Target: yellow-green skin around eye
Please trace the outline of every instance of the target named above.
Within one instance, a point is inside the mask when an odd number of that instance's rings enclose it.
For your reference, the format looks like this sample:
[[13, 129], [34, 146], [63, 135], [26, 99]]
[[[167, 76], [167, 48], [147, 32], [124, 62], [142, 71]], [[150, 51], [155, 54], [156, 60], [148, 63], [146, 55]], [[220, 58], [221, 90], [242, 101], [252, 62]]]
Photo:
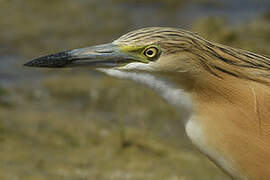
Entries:
[[149, 59], [148, 57], [144, 55], [144, 51], [149, 48], [152, 47], [154, 47], [158, 49], [160, 53], [160, 48], [156, 46], [120, 46], [120, 50], [123, 52], [136, 58], [137, 61], [144, 63], [150, 63], [152, 59]]

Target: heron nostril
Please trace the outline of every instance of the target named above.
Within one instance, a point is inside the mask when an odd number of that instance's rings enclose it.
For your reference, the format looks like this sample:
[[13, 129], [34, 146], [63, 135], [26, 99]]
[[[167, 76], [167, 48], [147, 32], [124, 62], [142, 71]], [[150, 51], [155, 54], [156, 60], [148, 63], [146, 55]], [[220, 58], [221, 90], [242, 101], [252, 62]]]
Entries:
[[97, 50], [94, 52], [101, 53], [113, 53], [115, 51], [109, 50]]

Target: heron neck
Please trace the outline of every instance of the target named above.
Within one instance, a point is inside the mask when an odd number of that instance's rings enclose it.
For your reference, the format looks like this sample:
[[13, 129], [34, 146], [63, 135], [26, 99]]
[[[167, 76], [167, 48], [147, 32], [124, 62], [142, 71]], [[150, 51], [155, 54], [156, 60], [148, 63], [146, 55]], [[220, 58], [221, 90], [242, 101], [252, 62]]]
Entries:
[[179, 108], [181, 111], [180, 115], [182, 120], [186, 122], [189, 120], [193, 113], [193, 104], [189, 93], [187, 92], [177, 84], [176, 84], [172, 81], [169, 80], [169, 79], [158, 76], [152, 74], [141, 72], [129, 72], [111, 69], [99, 69], [109, 75], [123, 79], [128, 79], [132, 80], [141, 84], [147, 85], [149, 87], [154, 90], [163, 98], [170, 104]]

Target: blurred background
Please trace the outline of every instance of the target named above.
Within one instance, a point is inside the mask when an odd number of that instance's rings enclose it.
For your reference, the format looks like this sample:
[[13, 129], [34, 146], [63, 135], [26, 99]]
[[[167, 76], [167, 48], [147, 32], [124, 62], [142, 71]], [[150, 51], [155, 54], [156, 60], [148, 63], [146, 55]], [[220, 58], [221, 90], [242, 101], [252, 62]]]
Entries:
[[163, 26], [178, 27], [197, 32], [206, 39], [239, 48], [270, 56], [270, 0], [127, 0], [0, 0], [0, 180], [60, 180], [165, 180], [228, 180], [226, 176], [192, 146], [183, 131], [183, 127], [177, 110], [170, 106], [156, 94], [144, 86], [125, 80], [120, 80], [86, 69], [71, 69], [57, 70], [25, 68], [21, 65], [35, 57], [65, 50], [110, 42], [123, 34], [135, 29], [152, 26]]

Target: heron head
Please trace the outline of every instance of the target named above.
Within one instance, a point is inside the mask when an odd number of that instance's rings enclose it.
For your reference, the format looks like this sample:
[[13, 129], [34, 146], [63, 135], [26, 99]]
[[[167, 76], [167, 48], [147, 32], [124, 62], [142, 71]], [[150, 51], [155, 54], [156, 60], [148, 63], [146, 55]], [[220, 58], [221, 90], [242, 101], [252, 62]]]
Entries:
[[[203, 76], [208, 81], [212, 76], [221, 80], [225, 77], [233, 77], [250, 80], [269, 83], [269, 59], [249, 52], [232, 48], [218, 44], [212, 43], [191, 32], [175, 28], [155, 27], [136, 30], [126, 34], [111, 43], [107, 44], [66, 51], [50, 55], [35, 59], [25, 64], [25, 66], [38, 67], [49, 67], [53, 68], [70, 67], [104, 68], [130, 71], [141, 71], [155, 73], [164, 73], [169, 74], [173, 73], [173, 77], [177, 77], [181, 79], [190, 81], [190, 79], [202, 81]], [[182, 74], [179, 76], [175, 76], [175, 73]]]
[[129, 71], [129, 70], [159, 72], [187, 72], [193, 70], [198, 70], [198, 69], [190, 57], [190, 53], [186, 50], [191, 49], [193, 33], [179, 29], [155, 27], [153, 28], [146, 28], [133, 31], [124, 35], [111, 43], [107, 44], [72, 50], [58, 53], [38, 58], [26, 63], [25, 66], [38, 67], [60, 68], [65, 67], [77, 67], [100, 68], [108, 68], [119, 69]]

